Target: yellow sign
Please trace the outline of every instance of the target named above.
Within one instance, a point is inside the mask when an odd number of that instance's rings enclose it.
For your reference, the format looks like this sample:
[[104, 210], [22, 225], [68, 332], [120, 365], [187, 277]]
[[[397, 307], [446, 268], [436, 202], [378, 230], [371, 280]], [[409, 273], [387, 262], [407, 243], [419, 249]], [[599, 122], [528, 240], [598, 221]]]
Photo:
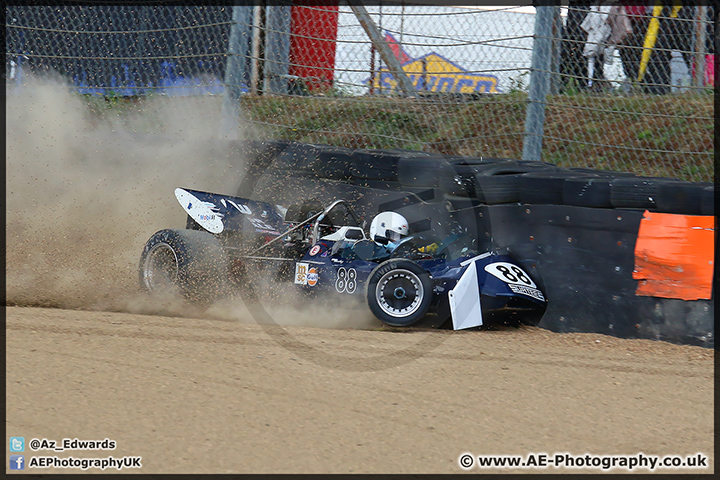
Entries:
[[[435, 92], [468, 93], [501, 93], [498, 89], [498, 78], [494, 75], [470, 73], [454, 63], [435, 53], [431, 53], [409, 61], [401, 66], [414, 86], [418, 91]], [[385, 92], [394, 92], [399, 91], [398, 82], [387, 68], [382, 68], [379, 75], [375, 76], [373, 88]]]

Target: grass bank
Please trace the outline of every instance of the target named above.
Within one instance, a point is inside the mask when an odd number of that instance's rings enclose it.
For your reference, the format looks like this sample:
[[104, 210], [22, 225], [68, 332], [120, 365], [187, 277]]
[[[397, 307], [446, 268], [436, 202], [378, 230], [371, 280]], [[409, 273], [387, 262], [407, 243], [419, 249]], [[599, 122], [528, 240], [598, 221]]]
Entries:
[[[519, 92], [509, 94], [472, 97], [450, 96], [403, 100], [395, 98], [361, 97], [309, 97], [243, 96], [242, 103], [243, 114], [270, 137], [359, 148], [407, 148], [445, 154], [522, 158], [527, 95]], [[543, 139], [543, 160], [560, 165], [626, 171], [646, 176], [674, 177], [692, 181], [714, 181], [714, 107], [712, 95], [665, 95], [601, 96], [589, 94], [552, 96], [548, 98]], [[93, 98], [95, 112], [101, 115], [107, 111], [120, 112], [136, 108], [143, 99], [99, 101]]]

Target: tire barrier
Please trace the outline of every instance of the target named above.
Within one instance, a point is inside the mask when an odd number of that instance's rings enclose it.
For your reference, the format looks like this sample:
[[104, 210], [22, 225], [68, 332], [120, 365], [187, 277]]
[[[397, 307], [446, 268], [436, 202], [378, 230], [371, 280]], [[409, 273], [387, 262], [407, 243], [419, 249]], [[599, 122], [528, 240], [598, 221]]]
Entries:
[[703, 188], [701, 195], [701, 215], [714, 215], [714, 204], [715, 200], [714, 193], [714, 185], [710, 185]]
[[542, 162], [515, 160], [488, 159], [484, 162], [470, 165], [456, 165], [451, 172], [441, 177], [439, 186], [445, 193], [455, 196], [466, 196], [479, 199], [487, 204], [513, 203], [520, 201], [520, 178], [527, 173], [558, 168], [553, 165]]
[[327, 149], [321, 151], [318, 156], [317, 163], [315, 167], [315, 172], [318, 177], [324, 178], [332, 180], [349, 181], [352, 177], [350, 169], [352, 162], [351, 156], [352, 150], [348, 149]]
[[567, 178], [563, 183], [563, 191], [562, 204], [568, 205], [599, 208], [613, 208], [610, 198], [610, 192], [612, 177], [602, 176], [594, 176], [592, 177], [583, 176], [579, 177]]
[[291, 142], [279, 153], [272, 164], [273, 170], [279, 170], [294, 171], [300, 173], [312, 173], [320, 152], [324, 149], [322, 145], [308, 144], [296, 142]]
[[671, 186], [680, 182], [678, 180], [663, 178], [636, 177], [632, 178], [616, 178], [611, 182], [610, 195], [610, 200], [613, 207], [619, 208], [656, 209], [660, 186], [665, 185]]
[[274, 140], [270, 141], [257, 141], [231, 142], [227, 148], [229, 157], [238, 158], [242, 164], [242, 180], [238, 187], [236, 195], [240, 197], [245, 197], [251, 194], [253, 187], [260, 176], [266, 172], [272, 163], [277, 157], [291, 142], [283, 140]]
[[[500, 158], [448, 156], [403, 150], [352, 150], [332, 146], [276, 141], [248, 143], [245, 157], [252, 157], [246, 172], [255, 176], [254, 198], [277, 203], [317, 198], [322, 204], [340, 197], [353, 202], [359, 215], [370, 220], [378, 211], [393, 210], [402, 213], [415, 228], [442, 229], [443, 224], [457, 222], [477, 240], [477, 250], [501, 249], [510, 253], [527, 269], [536, 272], [549, 301], [548, 308], [538, 326], [554, 331], [600, 333], [626, 338], [646, 338], [714, 347], [714, 264], [715, 260], [714, 185], [584, 168], [561, 168], [549, 163]], [[251, 182], [244, 178], [239, 192]]]
[[[656, 239], [642, 239], [639, 235], [641, 225], [645, 218], [655, 215], [639, 210], [618, 210], [552, 205], [483, 206], [479, 211], [492, 220], [494, 243], [513, 250], [516, 256], [535, 262], [545, 285], [549, 306], [540, 326], [561, 332], [597, 332], [627, 338], [652, 338], [714, 347], [714, 333], [712, 292], [706, 289], [698, 299], [690, 301], [682, 299], [679, 291], [643, 291], [638, 269], [647, 259], [643, 244], [655, 241], [661, 251], [654, 259], [655, 286], [692, 284], [696, 282], [695, 272], [696, 259], [686, 257], [682, 265], [668, 256], [687, 234], [694, 231], [690, 226], [659, 241], [673, 244], [664, 250]], [[712, 241], [714, 231], [704, 231], [706, 241]], [[668, 272], [671, 266], [684, 268], [685, 272]], [[712, 256], [715, 249], [706, 247], [705, 253]], [[689, 242], [697, 248], [702, 249], [702, 242]], [[683, 224], [692, 219], [678, 218]]]
[[[658, 211], [667, 213], [712, 215], [712, 213], [706, 213], [707, 204], [703, 209], [703, 201], [707, 202], [705, 189], [709, 188], [710, 193], [713, 191], [713, 185], [708, 183], [700, 182], [693, 182], [677, 181], [660, 183], [658, 187], [657, 198], [656, 202]], [[712, 197], [710, 202], [712, 205]]]
[[583, 177], [587, 178], [591, 174], [583, 172], [577, 172], [565, 169], [545, 169], [537, 171], [529, 172], [520, 176], [518, 184], [520, 195], [520, 202], [528, 204], [563, 204], [563, 199], [564, 185], [566, 180], [573, 177]]
[[354, 179], [373, 180], [398, 181], [398, 162], [400, 154], [388, 151], [378, 150], [355, 150], [351, 155], [350, 173]]
[[440, 177], [451, 172], [452, 167], [448, 159], [442, 156], [404, 156], [398, 159], [398, 181], [404, 187], [438, 187], [439, 183]]

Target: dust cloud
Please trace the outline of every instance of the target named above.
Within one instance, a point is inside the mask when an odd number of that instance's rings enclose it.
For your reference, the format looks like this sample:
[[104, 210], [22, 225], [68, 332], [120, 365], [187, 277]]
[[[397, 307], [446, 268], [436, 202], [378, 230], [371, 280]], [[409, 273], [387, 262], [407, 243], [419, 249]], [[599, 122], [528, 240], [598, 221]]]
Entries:
[[7, 249], [7, 303], [67, 308], [118, 309], [136, 289], [137, 263], [144, 241], [158, 228], [184, 225], [184, 214], [175, 203], [173, 191], [176, 186], [224, 191], [229, 185], [221, 184], [243, 167], [209, 154], [213, 140], [219, 137], [213, 128], [217, 123], [217, 109], [213, 98], [151, 98], [121, 114], [101, 116], [92, 113], [85, 98], [72, 92], [60, 80], [34, 79], [19, 89], [8, 90], [6, 107]]
[[[152, 96], [101, 114], [91, 108], [87, 98], [74, 93], [60, 78], [31, 78], [20, 88], [8, 87], [6, 109], [6, 304], [13, 305], [220, 318], [248, 322], [253, 320], [237, 298], [206, 309], [193, 309], [174, 299], [150, 299], [138, 288], [138, 262], [145, 241], [160, 228], [184, 228], [185, 214], [176, 202], [173, 191], [178, 187], [232, 194], [240, 183], [244, 160], [228, 154], [224, 147], [230, 139], [220, 134], [221, 98], [212, 96], [190, 97]], [[276, 318], [305, 318], [309, 326], [352, 327], [351, 315], [293, 314], [291, 309], [276, 311]], [[259, 132], [248, 129], [232, 133], [237, 139], [261, 138]]]

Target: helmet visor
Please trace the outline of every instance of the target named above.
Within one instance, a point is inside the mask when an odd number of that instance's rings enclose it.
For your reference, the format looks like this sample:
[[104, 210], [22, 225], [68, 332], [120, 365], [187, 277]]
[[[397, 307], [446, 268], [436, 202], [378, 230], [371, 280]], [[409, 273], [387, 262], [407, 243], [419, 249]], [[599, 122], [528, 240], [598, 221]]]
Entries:
[[400, 241], [401, 237], [401, 233], [389, 230], [386, 230], [386, 238], [391, 242], [396, 242]]

